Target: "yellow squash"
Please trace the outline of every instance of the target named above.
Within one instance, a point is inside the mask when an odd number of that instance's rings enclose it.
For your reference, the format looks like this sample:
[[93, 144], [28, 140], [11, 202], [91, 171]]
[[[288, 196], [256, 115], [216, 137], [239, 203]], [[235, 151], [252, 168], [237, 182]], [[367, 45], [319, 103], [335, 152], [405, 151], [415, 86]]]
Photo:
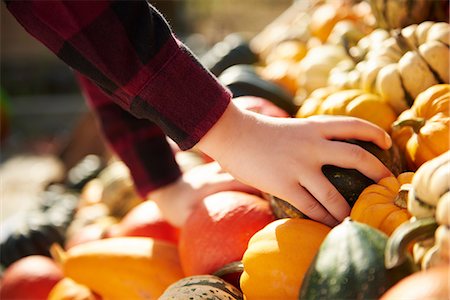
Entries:
[[296, 117], [307, 117], [320, 114], [335, 115], [342, 115], [355, 117], [363, 119], [373, 123], [379, 126], [385, 130], [390, 131], [391, 125], [397, 116], [392, 108], [378, 95], [372, 94], [360, 89], [353, 89], [337, 91], [336, 88], [330, 87], [316, 89], [304, 102], [297, 113]]
[[298, 299], [299, 290], [305, 274], [326, 235], [331, 229], [325, 225], [311, 220], [295, 218], [289, 218], [285, 219], [279, 219], [269, 224], [252, 236], [242, 260], [244, 271], [240, 278], [240, 285], [246, 300], [291, 300]]
[[53, 247], [52, 255], [61, 263], [65, 276], [86, 287], [98, 294], [105, 300], [114, 299], [120, 300], [145, 299], [158, 299], [167, 287], [183, 277], [178, 258], [178, 253], [176, 245], [146, 237], [119, 237], [100, 240], [77, 245], [64, 252], [61, 248]]

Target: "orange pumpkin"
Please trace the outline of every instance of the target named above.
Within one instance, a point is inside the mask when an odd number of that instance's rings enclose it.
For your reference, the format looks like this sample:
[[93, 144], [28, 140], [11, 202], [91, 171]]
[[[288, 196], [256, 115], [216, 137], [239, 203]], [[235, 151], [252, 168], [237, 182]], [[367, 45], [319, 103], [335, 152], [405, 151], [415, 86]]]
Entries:
[[281, 300], [298, 299], [299, 290], [305, 274], [325, 237], [331, 229], [327, 226], [313, 220], [294, 218], [287, 218], [274, 221], [252, 236], [249, 243], [242, 260], [244, 271], [241, 276], [240, 281], [241, 288], [245, 296], [246, 300], [261, 299]]
[[450, 123], [450, 84], [438, 84], [427, 89], [417, 96], [411, 108], [403, 112], [393, 124], [392, 137], [394, 141], [404, 153], [408, 163], [409, 168], [414, 171], [424, 163], [436, 157], [450, 149], [449, 144], [449, 139], [450, 133], [449, 129]]
[[318, 38], [321, 42], [325, 42], [330, 34], [333, 28], [339, 21], [344, 20], [351, 20], [355, 21], [358, 20], [358, 17], [353, 10], [351, 1], [331, 1], [333, 2], [324, 3], [319, 6], [312, 14], [311, 19], [309, 26], [310, 31], [313, 36]]
[[179, 241], [179, 253], [181, 265], [186, 276], [205, 274], [211, 274], [218, 269], [227, 264], [241, 259], [251, 236], [275, 219], [268, 202], [258, 196], [236, 191], [226, 191], [213, 194], [203, 199], [189, 217], [181, 229]]
[[276, 60], [258, 69], [258, 73], [262, 78], [274, 83], [278, 85], [284, 89], [288, 92], [293, 96], [296, 94], [298, 87], [297, 76], [298, 78], [297, 71], [298, 66], [297, 62], [288, 60]]
[[406, 277], [389, 289], [379, 300], [392, 300], [405, 299], [412, 300], [435, 299], [450, 299], [450, 265], [436, 267], [425, 271], [420, 271]]
[[407, 209], [407, 190], [404, 186], [411, 183], [414, 173], [410, 172], [404, 172], [397, 177], [387, 177], [382, 179], [376, 184], [371, 185], [363, 190], [352, 209], [350, 217], [356, 221], [367, 224], [382, 231], [390, 236], [395, 229], [401, 224], [409, 220], [411, 216]]

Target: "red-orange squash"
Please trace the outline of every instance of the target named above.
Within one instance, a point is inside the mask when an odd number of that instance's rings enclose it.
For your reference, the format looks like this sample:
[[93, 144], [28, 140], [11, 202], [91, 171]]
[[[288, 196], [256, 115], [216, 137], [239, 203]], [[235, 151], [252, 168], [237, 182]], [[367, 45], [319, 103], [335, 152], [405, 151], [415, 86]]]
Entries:
[[186, 276], [205, 274], [210, 274], [227, 264], [241, 259], [251, 236], [275, 219], [268, 202], [257, 196], [235, 191], [226, 191], [211, 195], [203, 199], [189, 217], [181, 229], [179, 243], [179, 251], [181, 266]]
[[107, 237], [134, 236], [149, 237], [177, 244], [178, 240], [179, 230], [164, 219], [156, 203], [152, 201], [145, 201], [140, 204], [132, 208], [118, 223], [111, 226], [107, 233]]
[[0, 299], [17, 300], [31, 299], [36, 300], [46, 300], [51, 290], [63, 277], [63, 273], [60, 267], [51, 258], [41, 255], [31, 255], [20, 259], [11, 264], [4, 272], [0, 287]]

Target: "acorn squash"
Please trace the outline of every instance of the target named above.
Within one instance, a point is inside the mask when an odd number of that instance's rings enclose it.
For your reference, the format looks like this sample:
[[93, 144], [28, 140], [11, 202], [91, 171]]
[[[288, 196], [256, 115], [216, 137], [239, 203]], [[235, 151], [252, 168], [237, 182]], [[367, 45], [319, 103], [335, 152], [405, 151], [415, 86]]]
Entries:
[[403, 278], [416, 271], [411, 260], [407, 260], [399, 267], [389, 270], [384, 267], [384, 250], [388, 237], [380, 231], [368, 225], [347, 218], [340, 224], [332, 229], [326, 237], [305, 276], [300, 292], [299, 299], [377, 299], [389, 288]]

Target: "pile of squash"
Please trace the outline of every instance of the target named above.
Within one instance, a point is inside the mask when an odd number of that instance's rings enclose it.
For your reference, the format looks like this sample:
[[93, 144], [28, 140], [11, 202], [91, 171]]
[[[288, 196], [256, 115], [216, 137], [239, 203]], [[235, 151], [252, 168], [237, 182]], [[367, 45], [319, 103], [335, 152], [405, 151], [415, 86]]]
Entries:
[[[351, 213], [343, 222], [332, 228], [310, 219], [283, 200], [264, 193], [253, 194], [231, 191], [214, 194], [203, 199], [182, 228], [176, 228], [167, 222], [152, 199], [142, 199], [136, 192], [126, 166], [118, 160], [108, 162], [70, 195], [77, 198], [76, 207], [71, 210], [70, 224], [64, 224], [63, 237], [43, 245], [24, 234], [1, 249], [26, 247], [22, 256], [8, 257], [0, 287], [0, 299], [60, 299], [245, 299], [249, 300], [304, 299], [449, 299], [450, 249], [450, 119], [449, 44], [448, 1], [396, 0], [312, 0], [294, 2], [290, 8], [246, 44], [241, 39], [226, 61], [214, 61], [214, 74], [235, 93], [235, 102], [246, 109], [277, 117], [306, 118], [320, 114], [352, 116], [374, 123], [390, 134], [393, 141], [392, 149], [383, 150], [370, 143], [352, 140], [345, 141], [363, 147], [381, 160], [395, 175], [374, 182], [357, 171], [328, 166], [323, 166], [323, 172], [351, 206]], [[211, 162], [211, 158], [194, 150], [182, 151], [173, 146], [177, 161], [183, 171]], [[47, 265], [40, 270], [29, 267], [33, 261]]]

